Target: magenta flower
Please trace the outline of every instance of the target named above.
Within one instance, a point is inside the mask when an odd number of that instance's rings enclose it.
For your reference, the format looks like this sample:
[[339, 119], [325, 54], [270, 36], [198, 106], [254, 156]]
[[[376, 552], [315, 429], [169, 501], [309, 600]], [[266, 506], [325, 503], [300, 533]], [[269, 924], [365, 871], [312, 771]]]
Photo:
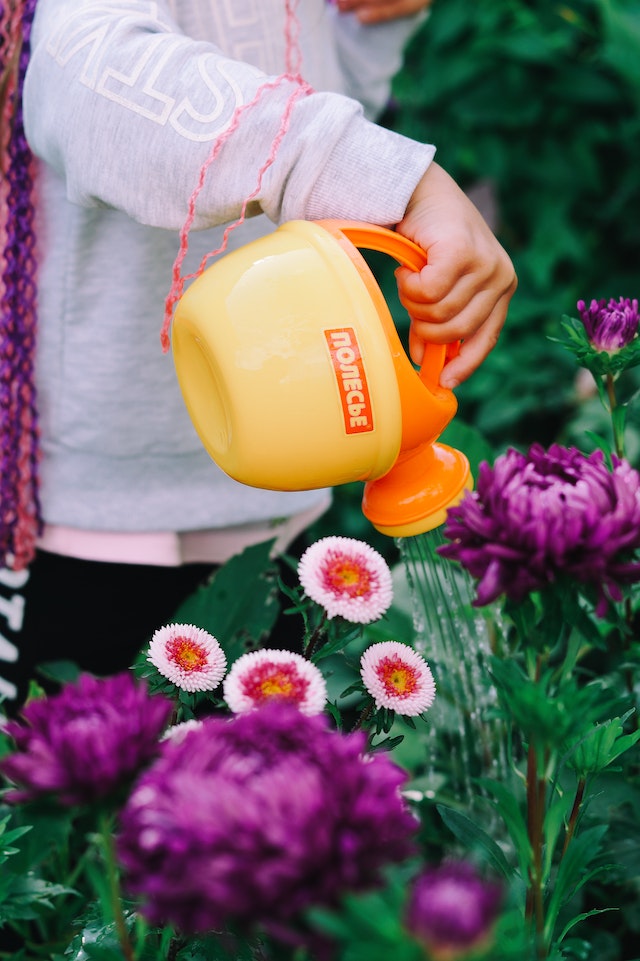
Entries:
[[502, 899], [502, 890], [498, 884], [486, 881], [478, 874], [474, 866], [465, 862], [451, 862], [424, 871], [413, 883], [407, 914], [407, 926], [417, 939], [425, 944], [433, 961], [450, 961], [467, 956], [468, 952], [489, 941]]
[[361, 676], [366, 689], [373, 699], [377, 708], [386, 708], [405, 716], [416, 716], [425, 712], [434, 701], [436, 688], [432, 673], [426, 661], [417, 651], [405, 644], [395, 641], [384, 641], [373, 644], [365, 650], [361, 658]]
[[131, 674], [125, 672], [104, 680], [83, 674], [76, 684], [66, 684], [58, 695], [29, 702], [23, 709], [21, 720], [9, 721], [3, 730], [15, 740], [16, 752], [0, 760], [0, 771], [19, 787], [7, 793], [7, 799], [16, 803], [50, 795], [65, 806], [87, 803], [106, 796], [135, 775], [159, 751], [158, 742], [172, 709], [171, 702], [163, 697], [150, 695], [145, 685], [137, 683]]
[[363, 755], [366, 739], [362, 732], [345, 735], [330, 729], [324, 716], [307, 717], [292, 705], [275, 702], [228, 720], [209, 717], [177, 742], [164, 741], [162, 756], [142, 775], [122, 812], [117, 847], [127, 889], [141, 900], [143, 913], [152, 923], [172, 924], [185, 933], [224, 929], [232, 923], [266, 925], [271, 931], [293, 931], [298, 914], [310, 905], [335, 905], [343, 893], [377, 885], [383, 865], [404, 860], [412, 851], [417, 824], [398, 792], [406, 776], [385, 754]]
[[637, 299], [621, 298], [617, 301], [610, 299], [608, 303], [603, 299], [598, 301], [592, 300], [589, 306], [582, 300], [576, 304], [588, 338], [593, 347], [599, 351], [614, 352], [628, 345], [637, 336], [640, 320]]
[[393, 593], [391, 575], [388, 565], [382, 556], [368, 544], [352, 538], [336, 536], [330, 536], [321, 539], [310, 546], [301, 557], [298, 568], [299, 579], [306, 594], [324, 608], [329, 618], [339, 616], [353, 623], [369, 623], [381, 617], [391, 604]]
[[598, 598], [596, 613], [603, 617], [609, 599], [622, 600], [620, 585], [640, 581], [640, 564], [636, 553], [640, 545], [640, 475], [625, 461], [614, 459], [613, 469], [608, 468], [601, 450], [586, 455], [575, 449], [552, 445], [547, 452], [535, 443], [526, 456], [512, 449], [497, 459], [493, 468], [484, 463], [480, 466], [476, 491], [468, 492], [460, 504], [449, 510], [444, 532], [450, 542], [437, 550], [444, 556], [458, 561], [478, 580], [476, 605], [488, 604], [502, 594], [517, 602], [531, 591], [541, 590], [565, 577], [595, 588]]
[[317, 714], [323, 711], [327, 698], [326, 685], [323, 675], [317, 667], [299, 654], [283, 650], [262, 649], [245, 653], [235, 661], [224, 682], [224, 698], [233, 713], [241, 713], [259, 707], [272, 700], [285, 701], [294, 705], [305, 714]]

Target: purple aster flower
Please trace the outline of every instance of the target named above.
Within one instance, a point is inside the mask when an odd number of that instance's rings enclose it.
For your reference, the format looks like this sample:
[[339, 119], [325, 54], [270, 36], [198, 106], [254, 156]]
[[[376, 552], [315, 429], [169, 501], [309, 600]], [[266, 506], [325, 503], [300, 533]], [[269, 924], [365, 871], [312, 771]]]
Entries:
[[451, 862], [424, 871], [414, 882], [410, 896], [407, 914], [407, 926], [414, 936], [426, 945], [434, 961], [452, 961], [489, 940], [502, 898], [502, 890], [498, 884], [483, 879], [472, 864], [465, 862]]
[[163, 697], [150, 695], [145, 685], [137, 683], [131, 674], [123, 673], [104, 679], [82, 674], [76, 684], [68, 684], [55, 696], [31, 701], [22, 710], [22, 719], [8, 722], [3, 730], [14, 739], [17, 750], [0, 761], [0, 771], [19, 787], [6, 795], [11, 802], [31, 801], [45, 795], [52, 795], [65, 806], [87, 803], [104, 797], [136, 774], [159, 750], [159, 739], [172, 710], [172, 703]]
[[383, 865], [404, 860], [412, 851], [417, 824], [398, 791], [406, 776], [385, 754], [363, 755], [366, 739], [362, 732], [345, 735], [330, 729], [324, 715], [305, 716], [295, 706], [276, 701], [228, 720], [209, 717], [177, 742], [163, 741], [163, 753], [141, 777], [122, 811], [117, 847], [127, 889], [142, 900], [142, 913], [153, 923], [172, 924], [187, 934], [226, 927], [230, 924], [262, 924], [280, 935], [293, 933], [298, 914], [310, 905], [333, 905], [343, 892], [368, 888], [378, 883]]
[[610, 299], [608, 303], [603, 299], [598, 301], [592, 300], [589, 306], [582, 300], [577, 302], [577, 307], [588, 338], [594, 348], [600, 351], [614, 352], [628, 345], [637, 336], [640, 319], [637, 299], [621, 298], [617, 301]]
[[478, 581], [476, 605], [488, 604], [502, 594], [516, 601], [565, 577], [596, 588], [598, 595], [597, 615], [604, 616], [609, 599], [622, 600], [620, 585], [640, 581], [640, 563], [635, 555], [640, 545], [640, 475], [625, 461], [615, 458], [609, 470], [601, 450], [585, 455], [576, 449], [552, 445], [547, 452], [535, 443], [526, 455], [511, 449], [497, 459], [492, 469], [486, 462], [480, 465], [476, 490], [468, 493], [460, 504], [449, 510], [444, 533], [451, 542], [438, 549], [441, 555], [459, 561]]

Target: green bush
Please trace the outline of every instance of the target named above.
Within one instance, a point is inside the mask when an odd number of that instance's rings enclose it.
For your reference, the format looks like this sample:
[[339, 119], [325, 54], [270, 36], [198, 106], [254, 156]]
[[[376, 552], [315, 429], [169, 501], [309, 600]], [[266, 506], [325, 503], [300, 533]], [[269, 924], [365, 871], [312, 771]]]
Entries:
[[[561, 348], [545, 339], [558, 333], [562, 314], [575, 314], [576, 300], [638, 295], [640, 231], [640, 2], [633, 0], [435, 0], [432, 13], [408, 49], [406, 66], [396, 79], [394, 103], [387, 122], [398, 131], [437, 145], [437, 159], [464, 187], [487, 184], [495, 194], [498, 235], [515, 262], [519, 285], [500, 344], [482, 368], [458, 391], [462, 416], [480, 429], [498, 451], [510, 443], [549, 442], [563, 436], [582, 409], [574, 388], [574, 367]], [[391, 289], [392, 273], [384, 271], [381, 283]]]

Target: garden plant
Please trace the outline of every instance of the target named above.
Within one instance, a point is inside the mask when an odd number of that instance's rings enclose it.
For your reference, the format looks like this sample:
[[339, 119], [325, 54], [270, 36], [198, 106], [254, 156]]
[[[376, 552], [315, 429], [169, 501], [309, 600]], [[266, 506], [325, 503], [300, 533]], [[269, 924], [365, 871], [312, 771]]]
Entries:
[[[566, 0], [541, 4], [526, 0], [435, 0], [430, 17], [412, 43], [386, 119], [400, 131], [439, 143], [439, 158], [457, 179], [488, 197], [498, 231], [515, 262], [520, 284], [500, 343], [478, 372], [457, 391], [461, 408], [444, 436], [470, 458], [476, 483], [438, 531], [395, 542], [373, 531], [359, 512], [360, 485], [337, 489], [334, 508], [312, 530], [302, 558], [275, 565], [268, 544], [249, 549], [226, 564], [155, 633], [129, 672], [105, 679], [81, 675], [72, 664], [43, 664], [21, 717], [4, 721], [0, 733], [0, 955], [18, 961], [464, 961], [638, 961], [640, 884], [638, 668], [640, 611], [639, 336], [637, 252], [640, 247], [640, 3], [636, 0]], [[393, 283], [382, 262], [374, 266], [391, 304]]]
[[[36, 686], [20, 717], [3, 726], [4, 801], [0, 919], [21, 941], [15, 958], [234, 959], [455, 959], [590, 958], [627, 955], [635, 934], [638, 740], [636, 705], [637, 605], [640, 576], [640, 476], [625, 457], [625, 404], [617, 401], [617, 386], [640, 362], [638, 301], [624, 298], [577, 303], [577, 316], [559, 322], [558, 340], [591, 374], [611, 420], [610, 438], [589, 453], [557, 444], [507, 452], [479, 465], [476, 488], [449, 510], [434, 562], [464, 572], [474, 587], [466, 610], [456, 612], [470, 623], [468, 659], [472, 658], [478, 608], [491, 640], [482, 684], [496, 693], [479, 726], [501, 720], [492, 744], [509, 763], [498, 771], [476, 744], [466, 745], [473, 796], [459, 795], [449, 774], [435, 705], [455, 691], [448, 677], [463, 665], [425, 654], [430, 640], [394, 597], [405, 575], [366, 542], [336, 534], [319, 538], [292, 564], [293, 580], [276, 577], [266, 547], [252, 548], [230, 561], [155, 634], [130, 671], [107, 679], [79, 674], [47, 697]], [[301, 627], [298, 651], [279, 647], [274, 627], [278, 596]], [[469, 704], [448, 705], [463, 715]]]

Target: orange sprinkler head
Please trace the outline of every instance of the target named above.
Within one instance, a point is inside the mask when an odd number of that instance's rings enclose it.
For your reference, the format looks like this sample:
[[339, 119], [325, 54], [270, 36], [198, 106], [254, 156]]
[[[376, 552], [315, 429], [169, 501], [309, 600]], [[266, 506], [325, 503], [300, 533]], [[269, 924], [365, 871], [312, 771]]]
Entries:
[[[457, 403], [452, 392], [439, 386], [439, 374], [446, 360], [459, 345], [447, 346], [428, 345], [419, 375], [401, 363], [396, 372], [399, 380], [403, 427], [400, 452], [395, 463], [386, 474], [365, 484], [362, 505], [363, 513], [379, 531], [389, 536], [400, 537], [413, 536], [434, 529], [445, 522], [447, 509], [458, 503], [472, 483], [469, 463], [465, 455], [451, 447], [437, 442], [438, 437], [457, 409]], [[425, 396], [428, 400], [429, 417], [425, 416]]]
[[363, 513], [380, 532], [392, 537], [406, 537], [424, 533], [445, 523], [447, 510], [459, 502], [467, 489], [473, 487], [468, 460], [462, 453], [446, 445], [434, 442], [402, 453], [393, 468], [383, 477], [365, 484], [362, 505]]

